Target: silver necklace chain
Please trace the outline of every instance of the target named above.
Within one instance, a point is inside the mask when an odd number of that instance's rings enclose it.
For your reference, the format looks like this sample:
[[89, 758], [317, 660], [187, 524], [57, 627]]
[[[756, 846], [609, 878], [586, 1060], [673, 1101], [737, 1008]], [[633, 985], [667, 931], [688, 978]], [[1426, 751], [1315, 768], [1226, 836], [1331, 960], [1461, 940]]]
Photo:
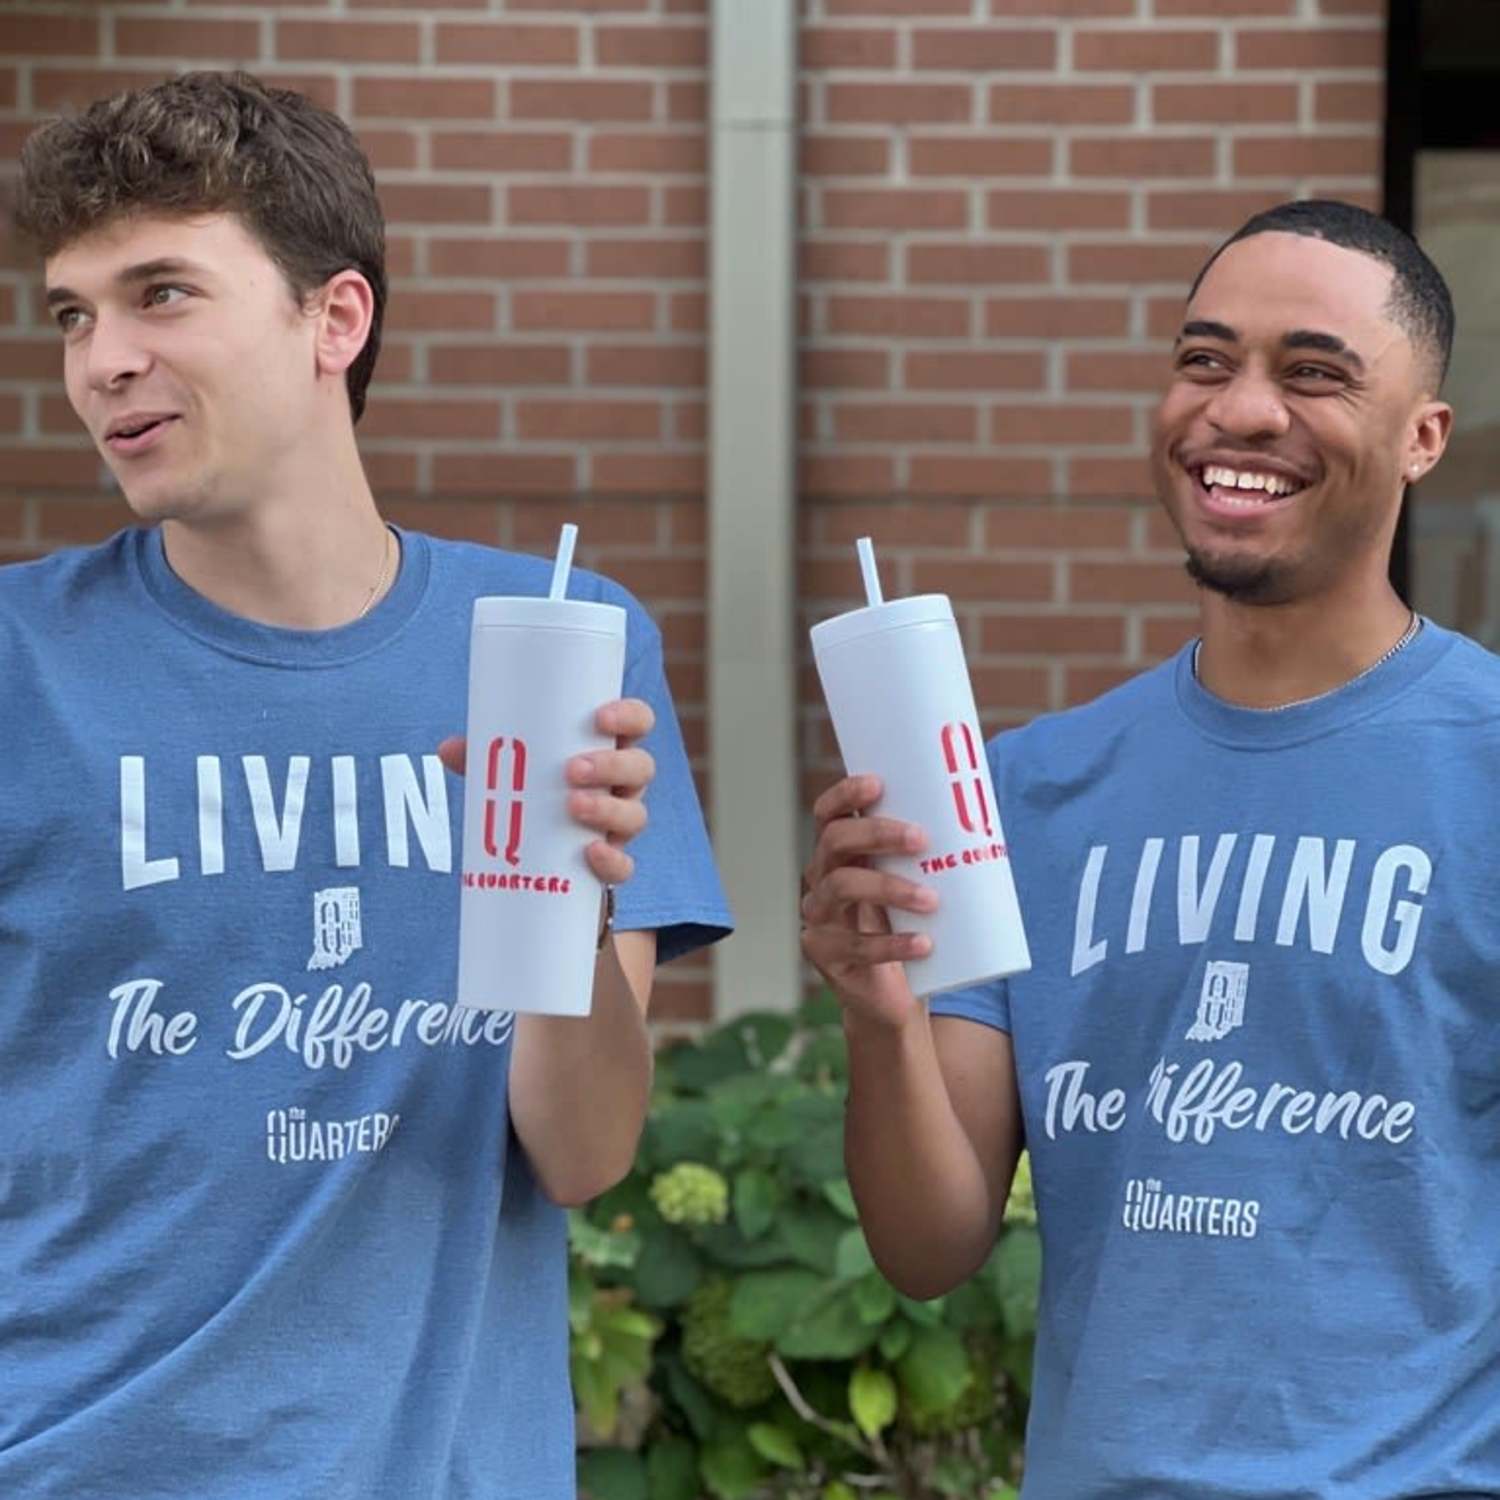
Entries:
[[[1312, 696], [1264, 708], [1250, 708], [1249, 712], [1276, 713], [1316, 703], [1346, 690], [1381, 668], [1412, 642], [1422, 629], [1423, 619], [1413, 610], [1410, 621], [1403, 634], [1388, 651], [1368, 667], [1346, 682]], [[1202, 643], [1201, 638], [1194, 643], [1191, 668], [1194, 679], [1201, 683], [1199, 672], [1199, 659]]]

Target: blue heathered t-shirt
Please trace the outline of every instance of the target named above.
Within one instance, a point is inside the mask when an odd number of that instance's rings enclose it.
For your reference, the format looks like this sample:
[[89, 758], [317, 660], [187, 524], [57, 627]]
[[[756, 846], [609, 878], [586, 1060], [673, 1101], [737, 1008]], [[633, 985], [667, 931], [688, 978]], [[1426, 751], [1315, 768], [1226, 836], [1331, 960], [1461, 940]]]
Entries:
[[1423, 1500], [1500, 1495], [1500, 885], [1489, 843], [1500, 802], [1500, 659], [1428, 622], [1410, 645], [1366, 677], [1308, 705], [1270, 712], [1233, 708], [1193, 679], [1190, 650], [1085, 708], [1031, 724], [990, 747], [1035, 967], [1003, 984], [942, 996], [932, 1009], [1006, 1029], [1013, 1041], [1045, 1255], [1024, 1496], [1039, 1500]]
[[[402, 533], [402, 566], [391, 593], [364, 619], [324, 633], [262, 627], [218, 610], [171, 574], [157, 532], [130, 530], [101, 547], [0, 570], [0, 1448], [0, 1495], [21, 1500], [569, 1500], [576, 1492], [567, 1351], [565, 1216], [542, 1196], [508, 1125], [512, 1016], [454, 1007], [462, 785], [439, 765], [435, 745], [464, 726], [470, 606], [478, 594], [545, 594], [550, 570], [542, 560]], [[625, 689], [656, 708], [649, 829], [631, 845], [638, 872], [618, 893], [618, 927], [657, 930], [663, 959], [718, 937], [729, 924], [663, 675], [659, 631], [623, 589], [575, 571], [571, 595], [621, 604], [629, 611]]]

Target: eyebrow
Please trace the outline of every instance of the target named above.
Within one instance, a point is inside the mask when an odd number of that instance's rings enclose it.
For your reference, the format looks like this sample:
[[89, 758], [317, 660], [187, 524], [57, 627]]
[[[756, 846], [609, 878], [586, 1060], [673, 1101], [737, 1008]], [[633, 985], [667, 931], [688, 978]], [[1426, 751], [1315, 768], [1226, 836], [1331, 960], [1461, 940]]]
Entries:
[[[163, 276], [178, 276], [186, 274], [202, 278], [208, 275], [207, 268], [190, 261], [173, 257], [164, 257], [130, 266], [120, 271], [115, 278], [115, 286], [126, 287]], [[76, 292], [64, 286], [49, 288], [46, 295], [46, 305], [50, 308], [63, 303], [85, 300]]]
[[[1307, 329], [1297, 329], [1287, 333], [1280, 341], [1284, 349], [1309, 349], [1331, 354], [1342, 358], [1355, 368], [1363, 372], [1366, 363], [1359, 354], [1341, 338], [1330, 333]], [[1240, 340], [1240, 334], [1230, 326], [1211, 320], [1190, 320], [1184, 324], [1175, 342], [1180, 344], [1184, 339], [1199, 337], [1234, 343]]]

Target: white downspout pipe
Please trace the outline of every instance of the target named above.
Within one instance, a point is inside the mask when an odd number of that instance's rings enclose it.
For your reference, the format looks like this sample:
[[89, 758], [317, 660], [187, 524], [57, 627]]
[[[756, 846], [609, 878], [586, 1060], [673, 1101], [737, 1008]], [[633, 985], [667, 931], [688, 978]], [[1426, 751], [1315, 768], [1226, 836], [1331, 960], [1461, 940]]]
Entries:
[[708, 689], [712, 828], [715, 849], [737, 920], [737, 934], [716, 951], [715, 1000], [720, 1018], [753, 1009], [792, 1008], [800, 997], [796, 655], [795, 628], [795, 195], [797, 0], [711, 0], [711, 154]]

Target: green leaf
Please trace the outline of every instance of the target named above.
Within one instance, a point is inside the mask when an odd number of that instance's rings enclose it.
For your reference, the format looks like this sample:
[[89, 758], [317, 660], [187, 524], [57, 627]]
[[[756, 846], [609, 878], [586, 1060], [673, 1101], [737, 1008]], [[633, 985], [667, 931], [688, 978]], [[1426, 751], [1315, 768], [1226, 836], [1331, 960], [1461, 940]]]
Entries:
[[719, 1159], [720, 1134], [710, 1106], [706, 1100], [690, 1099], [676, 1102], [655, 1112], [648, 1121], [642, 1145], [642, 1170], [666, 1169], [683, 1159], [712, 1163]]
[[841, 1281], [854, 1281], [876, 1268], [862, 1229], [855, 1227], [847, 1230], [840, 1239], [835, 1257], [835, 1273]]
[[1041, 1277], [1041, 1245], [1038, 1233], [1033, 1228], [1013, 1226], [1002, 1235], [994, 1261], [995, 1272], [1002, 1314], [1007, 1332], [1014, 1337], [1032, 1335], [1036, 1327], [1036, 1309]]
[[709, 1104], [722, 1133], [744, 1132], [752, 1120], [764, 1111], [769, 1111], [788, 1087], [784, 1079], [767, 1073], [748, 1073], [732, 1077], [715, 1086], [709, 1093]]
[[851, 1358], [863, 1352], [874, 1342], [878, 1330], [861, 1320], [851, 1287], [840, 1287], [802, 1310], [793, 1326], [781, 1332], [775, 1340], [777, 1350], [789, 1359], [840, 1359]]
[[1028, 1336], [1022, 1338], [1008, 1339], [1002, 1347], [1001, 1365], [1023, 1395], [1030, 1398], [1034, 1360], [1034, 1337]]
[[594, 1448], [581, 1455], [579, 1463], [579, 1481], [588, 1492], [590, 1500], [654, 1500], [655, 1492], [648, 1488], [646, 1469], [638, 1454], [621, 1448]]
[[860, 1365], [851, 1374], [848, 1394], [850, 1410], [857, 1424], [866, 1437], [874, 1438], [895, 1419], [898, 1402], [897, 1386], [888, 1372]]
[[858, 1494], [851, 1486], [840, 1480], [829, 1481], [822, 1492], [821, 1500], [859, 1500]]
[[607, 1436], [614, 1431], [618, 1415], [619, 1387], [600, 1362], [581, 1357], [575, 1357], [569, 1362], [575, 1399], [594, 1431]]
[[711, 1438], [718, 1429], [720, 1417], [712, 1397], [687, 1369], [680, 1356], [674, 1352], [668, 1352], [660, 1357], [660, 1365], [665, 1375], [668, 1394], [687, 1419], [696, 1437], [702, 1442]]
[[745, 1126], [744, 1139], [748, 1145], [764, 1153], [782, 1153], [800, 1138], [802, 1128], [794, 1115], [788, 1113], [785, 1103], [761, 1108]]
[[884, 1324], [896, 1310], [898, 1304], [895, 1291], [878, 1271], [874, 1270], [861, 1277], [853, 1289], [856, 1306], [863, 1321], [873, 1325]]
[[699, 1452], [699, 1468], [701, 1477], [718, 1500], [746, 1500], [760, 1484], [766, 1472], [763, 1461], [745, 1436], [735, 1433], [712, 1441]]
[[689, 1439], [673, 1436], [654, 1442], [646, 1454], [646, 1476], [650, 1500], [697, 1500], [699, 1492], [696, 1447]]
[[806, 1000], [798, 1013], [798, 1018], [802, 1026], [811, 1030], [827, 1027], [841, 1027], [843, 1008], [830, 987], [825, 987]]
[[640, 1250], [641, 1237], [635, 1230], [615, 1231], [597, 1227], [588, 1220], [582, 1211], [574, 1209], [568, 1213], [568, 1231], [569, 1247], [573, 1254], [590, 1266], [601, 1268], [611, 1267], [626, 1268], [632, 1266]]
[[795, 1438], [788, 1432], [772, 1423], [762, 1422], [750, 1425], [747, 1433], [750, 1443], [763, 1458], [781, 1467], [801, 1471], [806, 1465], [806, 1460]]
[[847, 1227], [847, 1223], [821, 1204], [809, 1204], [805, 1200], [789, 1204], [780, 1215], [779, 1228], [790, 1258], [831, 1278], [835, 1271], [839, 1243]]
[[776, 1182], [767, 1171], [756, 1168], [746, 1168], [736, 1175], [733, 1186], [733, 1206], [735, 1222], [743, 1235], [750, 1240], [756, 1239], [769, 1230], [774, 1220], [779, 1194]]
[[825, 1291], [827, 1282], [815, 1272], [798, 1268], [748, 1272], [736, 1280], [730, 1300], [730, 1322], [733, 1332], [743, 1338], [760, 1341], [773, 1341], [794, 1324], [802, 1310]]
[[770, 1011], [743, 1014], [735, 1018], [733, 1024], [738, 1033], [752, 1068], [767, 1068], [778, 1059], [785, 1050], [797, 1027], [793, 1017], [783, 1013]]
[[916, 1328], [909, 1347], [897, 1366], [902, 1386], [917, 1409], [924, 1413], [938, 1413], [950, 1409], [961, 1397], [973, 1378], [969, 1358], [961, 1338], [955, 1330], [939, 1325]]
[[749, 1065], [744, 1044], [732, 1022], [709, 1034], [697, 1044], [675, 1049], [672, 1054], [673, 1073], [679, 1087], [695, 1091], [705, 1091], [724, 1079], [747, 1070]]
[[785, 1160], [788, 1170], [810, 1186], [820, 1189], [823, 1183], [840, 1178], [844, 1175], [843, 1129], [841, 1117], [833, 1122], [817, 1125], [806, 1131], [798, 1129], [795, 1137], [786, 1144]]
[[821, 1034], [809, 1040], [798, 1055], [796, 1071], [799, 1077], [809, 1082], [814, 1082], [826, 1076], [842, 1086], [848, 1075], [848, 1061], [847, 1046], [841, 1030]]
[[742, 1269], [784, 1265], [793, 1255], [785, 1235], [785, 1224], [779, 1222], [767, 1233], [754, 1240], [747, 1240], [735, 1223], [699, 1229], [696, 1236], [697, 1246], [709, 1259], [729, 1268]]
[[881, 1331], [878, 1343], [879, 1350], [883, 1358], [892, 1363], [897, 1363], [909, 1347], [914, 1332], [913, 1325], [902, 1319], [887, 1324]]
[[944, 1320], [952, 1326], [962, 1329], [993, 1329], [999, 1321], [1000, 1311], [992, 1280], [977, 1274], [946, 1295]]
[[647, 1307], [665, 1309], [678, 1306], [687, 1301], [701, 1281], [703, 1272], [701, 1259], [689, 1240], [678, 1230], [662, 1225], [647, 1232], [643, 1237], [641, 1254], [634, 1269], [633, 1282], [639, 1301]]
[[848, 1181], [844, 1177], [833, 1181], [824, 1182], [821, 1186], [822, 1194], [840, 1215], [849, 1220], [858, 1222], [858, 1210]]
[[899, 1295], [898, 1300], [902, 1310], [917, 1326], [937, 1326], [943, 1323], [945, 1300], [942, 1296], [922, 1301]]

